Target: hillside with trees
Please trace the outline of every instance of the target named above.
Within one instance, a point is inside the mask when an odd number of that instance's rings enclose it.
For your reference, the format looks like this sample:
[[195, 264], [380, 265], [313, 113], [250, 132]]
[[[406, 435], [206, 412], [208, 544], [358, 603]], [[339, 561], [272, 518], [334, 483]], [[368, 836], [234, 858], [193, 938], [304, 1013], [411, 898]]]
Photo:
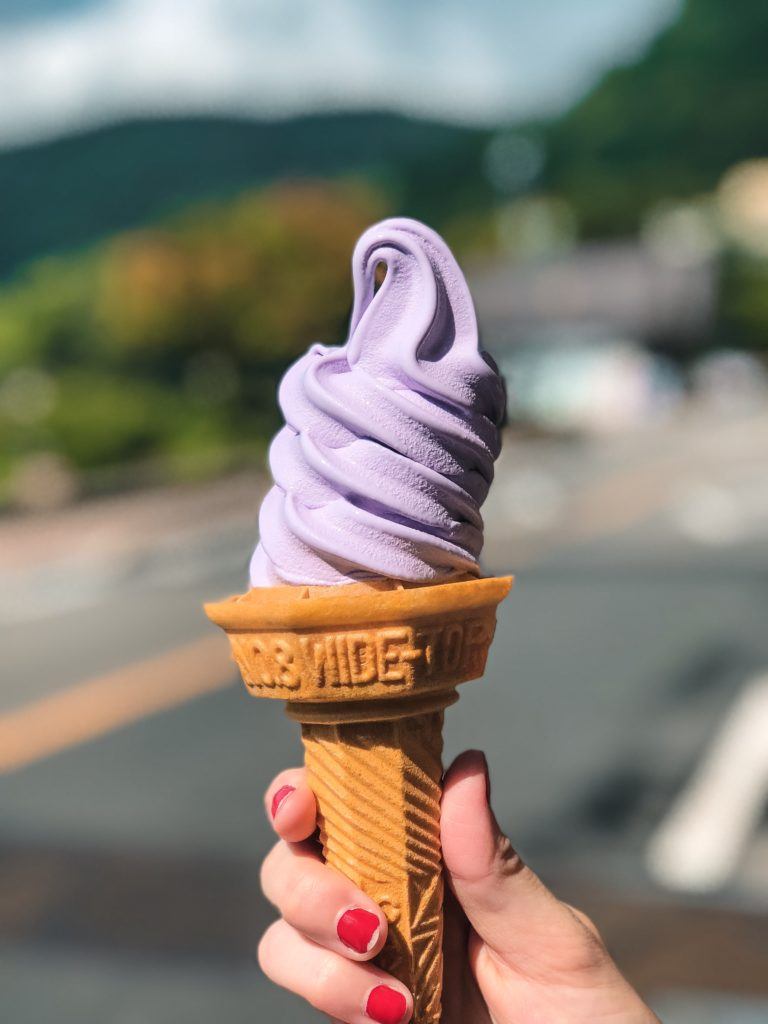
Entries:
[[687, 0], [680, 18], [654, 41], [647, 53], [633, 65], [613, 69], [586, 98], [562, 118], [542, 129], [548, 154], [546, 185], [568, 199], [576, 211], [583, 231], [592, 236], [623, 235], [635, 229], [644, 210], [661, 199], [685, 197], [712, 190], [723, 173], [733, 164], [749, 157], [768, 154], [768, 74], [765, 70], [768, 50], [768, 4], [763, 0]]
[[162, 218], [202, 201], [232, 198], [245, 190], [274, 181], [345, 177], [364, 178], [389, 198], [391, 207], [441, 225], [454, 216], [465, 216], [491, 203], [494, 194], [482, 171], [482, 159], [490, 132], [416, 120], [392, 114], [323, 114], [267, 123], [247, 119], [195, 118], [127, 122], [0, 154], [0, 278], [7, 277], [32, 258], [93, 243], [116, 232]]

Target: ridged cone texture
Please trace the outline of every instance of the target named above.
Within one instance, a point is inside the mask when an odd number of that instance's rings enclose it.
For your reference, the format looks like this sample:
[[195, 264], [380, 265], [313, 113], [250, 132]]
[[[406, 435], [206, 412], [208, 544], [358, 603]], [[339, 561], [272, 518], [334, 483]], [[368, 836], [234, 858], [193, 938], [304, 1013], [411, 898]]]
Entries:
[[303, 725], [302, 732], [310, 784], [318, 800], [321, 839], [326, 862], [345, 875], [382, 907], [389, 924], [388, 941], [376, 963], [402, 981], [414, 995], [414, 1023], [440, 1024], [442, 979], [443, 883], [440, 838], [440, 806], [442, 763], [442, 711], [392, 721], [348, 724]]

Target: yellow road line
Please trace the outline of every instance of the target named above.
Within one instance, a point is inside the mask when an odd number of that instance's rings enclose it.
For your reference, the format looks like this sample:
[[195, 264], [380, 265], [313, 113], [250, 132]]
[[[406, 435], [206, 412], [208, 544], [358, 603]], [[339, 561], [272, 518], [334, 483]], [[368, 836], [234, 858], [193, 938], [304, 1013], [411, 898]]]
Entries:
[[152, 658], [137, 662], [45, 697], [0, 716], [0, 774], [7, 773], [199, 696], [224, 688], [234, 681], [234, 670], [228, 655], [228, 645], [225, 637], [211, 635]]

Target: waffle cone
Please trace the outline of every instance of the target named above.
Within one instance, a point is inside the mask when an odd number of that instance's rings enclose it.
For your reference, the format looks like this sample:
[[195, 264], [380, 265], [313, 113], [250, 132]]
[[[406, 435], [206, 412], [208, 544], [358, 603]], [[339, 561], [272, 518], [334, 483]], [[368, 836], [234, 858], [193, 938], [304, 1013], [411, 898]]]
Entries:
[[205, 607], [209, 617], [226, 631], [246, 687], [253, 695], [286, 700], [289, 716], [301, 722], [309, 780], [318, 802], [322, 846], [327, 862], [347, 876], [381, 906], [389, 922], [388, 942], [376, 962], [401, 980], [413, 992], [415, 1024], [439, 1024], [442, 977], [443, 889], [439, 831], [443, 709], [458, 699], [455, 685], [482, 676], [495, 628], [497, 606], [510, 590], [512, 578], [464, 578], [447, 583], [413, 585], [385, 579], [336, 587], [292, 587], [254, 588], [245, 594]]

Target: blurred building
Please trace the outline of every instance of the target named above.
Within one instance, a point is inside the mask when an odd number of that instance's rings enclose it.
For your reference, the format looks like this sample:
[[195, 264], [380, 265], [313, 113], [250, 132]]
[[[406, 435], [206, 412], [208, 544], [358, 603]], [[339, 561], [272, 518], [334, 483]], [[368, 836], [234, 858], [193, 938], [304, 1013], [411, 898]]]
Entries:
[[585, 326], [600, 325], [603, 330], [672, 351], [691, 352], [711, 328], [717, 295], [717, 269], [713, 258], [684, 259], [665, 256], [646, 245], [632, 242], [588, 245], [544, 261], [520, 265], [502, 263], [477, 271], [470, 280], [476, 305], [481, 314], [485, 341], [493, 351], [523, 342], [544, 326], [575, 326], [577, 335], [583, 335]]

